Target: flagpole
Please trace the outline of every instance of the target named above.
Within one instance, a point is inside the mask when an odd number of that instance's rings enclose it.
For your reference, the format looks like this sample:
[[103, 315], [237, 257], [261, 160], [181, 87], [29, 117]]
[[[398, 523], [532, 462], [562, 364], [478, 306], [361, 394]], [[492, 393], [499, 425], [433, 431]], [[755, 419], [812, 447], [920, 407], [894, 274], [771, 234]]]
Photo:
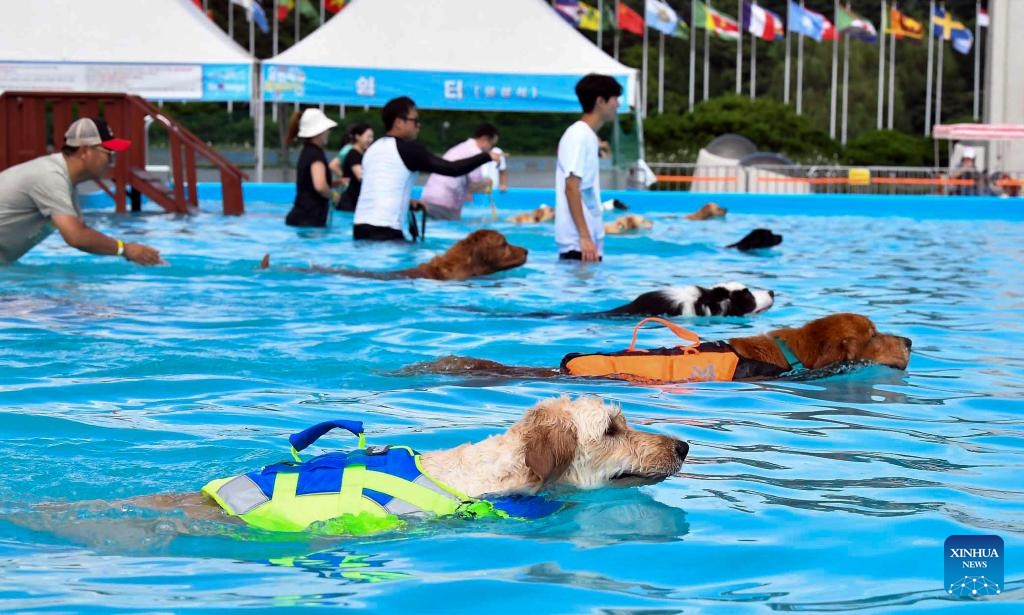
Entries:
[[620, 51], [620, 42], [621, 30], [619, 26], [619, 0], [615, 0], [615, 26], [613, 40], [613, 58], [618, 61], [620, 56], [619, 49]]
[[[302, 7], [300, 3], [307, 0], [295, 0], [292, 11], [294, 22], [294, 35], [293, 46], [299, 43], [301, 39], [300, 37], [301, 25], [301, 13]], [[299, 103], [296, 101], [293, 106], [295, 111], [299, 111]]]
[[[896, 36], [894, 28], [890, 35], [889, 48], [890, 61], [889, 64], [889, 80], [888, 103], [888, 108], [887, 129], [892, 130], [894, 127], [894, 110], [895, 88], [896, 54]], [[902, 31], [902, 22], [900, 26]]]
[[751, 37], [750, 62], [750, 97], [752, 101], [756, 98], [756, 48], [757, 36], [752, 34]]
[[603, 50], [603, 37], [602, 37], [604, 26], [603, 22], [604, 20], [604, 13], [603, 0], [598, 0], [598, 28], [596, 40], [597, 46]]
[[[706, 101], [709, 97], [709, 74], [710, 66], [708, 49], [709, 51], [709, 42], [710, 36], [709, 29], [705, 26], [704, 33], [704, 43], [703, 66], [703, 96], [702, 100]], [[707, 0], [706, 5], [708, 9], [712, 9], [711, 0]]]
[[664, 112], [664, 66], [665, 42], [665, 37], [664, 33], [659, 31], [659, 63], [658, 70], [659, 74], [658, 89], [658, 113], [661, 114]]
[[643, 33], [642, 52], [643, 53], [642, 60], [643, 98], [642, 104], [643, 118], [647, 118], [648, 98], [648, 53], [649, 49], [648, 32], [648, 28], [645, 20]]
[[785, 44], [784, 81], [784, 87], [783, 100], [784, 104], [789, 104], [790, 100], [790, 72], [791, 68], [790, 39], [790, 33], [789, 22], [790, 16], [789, 9], [791, 1], [787, 0], [785, 38]]
[[[943, 74], [944, 44], [945, 40], [943, 37], [936, 46], [937, 51], [936, 74], [936, 96], [934, 122], [936, 125], [941, 124], [942, 90], [943, 86]], [[948, 21], [949, 13], [946, 13]]]
[[695, 73], [696, 31], [696, 0], [691, 3], [690, 51], [689, 62], [689, 92], [688, 109], [692, 112], [695, 102]]
[[[804, 35], [800, 34], [798, 38], [797, 51], [797, 72], [796, 95], [796, 114], [802, 115], [802, 94], [803, 72], [803, 57]], [[801, 8], [804, 8], [804, 0], [801, 0]]]
[[932, 94], [933, 63], [934, 31], [934, 0], [929, 0], [929, 17], [927, 34], [928, 38], [928, 55], [927, 68], [926, 91], [925, 120], [924, 135], [928, 137], [931, 133], [931, 116]]
[[884, 90], [885, 86], [885, 53], [886, 49], [885, 30], [885, 25], [887, 21], [886, 0], [881, 0], [880, 30], [879, 35], [879, 53], [878, 76], [877, 99], [876, 129], [880, 131], [883, 127], [884, 103], [885, 94]]
[[[273, 23], [272, 38], [272, 55], [275, 56], [279, 54], [279, 24], [278, 20], [279, 0], [273, 0], [273, 4], [272, 6], [273, 12], [271, 18]], [[271, 105], [271, 111], [272, 121], [277, 122], [278, 120], [278, 103], [274, 102]]]
[[[838, 86], [838, 61], [839, 39], [838, 31], [836, 36], [833, 40], [832, 61], [830, 109], [829, 134], [832, 139], [836, 139], [837, 84]], [[833, 24], [835, 23], [838, 11], [838, 0], [834, 0]]]
[[980, 78], [980, 60], [981, 56], [980, 52], [981, 40], [979, 15], [981, 7], [980, 0], [976, 2], [976, 17], [974, 49], [974, 85], [973, 108], [973, 118], [978, 121], [979, 115], [979, 100]]
[[319, 16], [320, 22], [321, 27], [325, 22], [325, 0], [318, 0], [320, 7], [320, 12]]
[[740, 28], [741, 30], [737, 38], [736, 61], [736, 73], [735, 88], [736, 94], [742, 94], [742, 66], [743, 62], [742, 55], [742, 42], [743, 38], [742, 29], [742, 17], [743, 13], [742, 8], [743, 4], [743, 0], [737, 0], [737, 11], [740, 22]]
[[847, 33], [843, 35], [844, 41], [844, 53], [843, 86], [842, 116], [841, 129], [841, 142], [844, 146], [847, 142], [848, 113], [849, 87], [849, 67], [850, 45], [850, 35]]
[[[234, 42], [234, 4], [229, 0], [228, 1], [228, 27], [229, 35]], [[227, 110], [230, 115], [233, 111], [233, 101], [228, 101], [227, 106]]]

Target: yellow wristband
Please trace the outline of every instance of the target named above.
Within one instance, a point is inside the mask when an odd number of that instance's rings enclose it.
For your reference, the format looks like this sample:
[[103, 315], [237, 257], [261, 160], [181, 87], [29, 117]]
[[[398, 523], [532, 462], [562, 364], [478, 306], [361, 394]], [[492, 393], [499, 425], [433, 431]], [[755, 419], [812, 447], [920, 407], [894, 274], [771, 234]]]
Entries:
[[125, 245], [123, 241], [119, 239], [115, 241], [117, 241], [117, 248], [116, 255], [118, 256], [122, 256], [124, 255]]

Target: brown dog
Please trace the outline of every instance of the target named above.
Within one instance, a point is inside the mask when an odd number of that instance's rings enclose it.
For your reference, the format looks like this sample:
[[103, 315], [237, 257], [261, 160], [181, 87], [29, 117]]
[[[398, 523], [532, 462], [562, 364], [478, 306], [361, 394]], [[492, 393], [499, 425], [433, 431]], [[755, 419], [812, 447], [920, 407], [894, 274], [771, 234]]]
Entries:
[[724, 217], [727, 213], [726, 209], [713, 202], [708, 202], [697, 211], [685, 216], [686, 219], [691, 220], [706, 220], [714, 218]]
[[[879, 333], [870, 319], [859, 314], [839, 313], [814, 320], [801, 327], [780, 329], [756, 336], [730, 339], [726, 342], [704, 342], [699, 345], [699, 355], [733, 354], [737, 358], [731, 380], [760, 380], [773, 378], [800, 368], [786, 359], [780, 339], [805, 369], [816, 370], [845, 362], [867, 362], [880, 364], [899, 369], [905, 369], [909, 361], [911, 342], [908, 338]], [[493, 376], [540, 378], [561, 375], [583, 375], [566, 368], [567, 360], [575, 355], [568, 355], [560, 368], [520, 367], [467, 357], [449, 356], [434, 361], [412, 365], [399, 373], [475, 374]], [[668, 381], [725, 380], [713, 371], [705, 370], [696, 377], [659, 378], [637, 373], [615, 373], [585, 374], [637, 381]], [[648, 357], [657, 361], [664, 353], [642, 351], [631, 355]]]
[[519, 214], [507, 218], [508, 222], [519, 224], [541, 223], [553, 220], [555, 216], [555, 212], [553, 208], [547, 205], [543, 205], [532, 211]]
[[631, 214], [622, 216], [611, 222], [605, 223], [604, 228], [606, 234], [620, 234], [631, 231], [638, 230], [648, 230], [653, 228], [653, 222], [638, 214]]
[[[296, 271], [337, 274], [378, 279], [422, 278], [438, 280], [460, 280], [491, 274], [520, 266], [526, 262], [528, 251], [524, 248], [510, 244], [502, 233], [492, 230], [483, 229], [474, 231], [453, 245], [444, 253], [423, 264], [410, 268], [393, 271], [372, 271], [316, 266], [308, 268], [288, 268]], [[265, 269], [269, 267], [269, 255], [265, 255], [259, 268]]]

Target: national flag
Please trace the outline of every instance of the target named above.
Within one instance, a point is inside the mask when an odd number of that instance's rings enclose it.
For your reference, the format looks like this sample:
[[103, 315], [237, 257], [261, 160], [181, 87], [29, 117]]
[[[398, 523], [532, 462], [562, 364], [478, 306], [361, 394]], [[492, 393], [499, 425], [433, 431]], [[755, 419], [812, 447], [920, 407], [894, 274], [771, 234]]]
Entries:
[[320, 14], [318, 8], [312, 4], [311, 0], [296, 0], [298, 4], [299, 12], [305, 18], [318, 21]]
[[790, 0], [788, 10], [788, 21], [787, 26], [790, 32], [803, 35], [813, 39], [818, 42], [835, 40], [836, 35], [834, 26], [824, 15], [803, 7], [792, 0]]
[[644, 20], [642, 16], [635, 11], [628, 7], [625, 3], [620, 1], [618, 4], [618, 25], [619, 29], [635, 34], [639, 36], [643, 36], [644, 30]]
[[277, 0], [277, 20], [280, 22], [284, 22], [288, 15], [294, 8], [295, 0]]
[[839, 5], [836, 12], [836, 22], [835, 26], [838, 31], [868, 42], [877, 43], [877, 31], [871, 22], [858, 15], [852, 11]]
[[743, 2], [743, 29], [767, 41], [785, 38], [782, 18], [777, 14], [750, 2]]
[[973, 45], [974, 39], [972, 32], [965, 27], [963, 28], [954, 29], [951, 33], [951, 39], [953, 48], [960, 53], [966, 55], [970, 54]]
[[579, 3], [579, 22], [577, 27], [582, 30], [600, 31], [602, 24], [602, 17], [597, 8], [581, 1]]
[[672, 35], [676, 30], [679, 19], [675, 11], [667, 4], [659, 0], [645, 0], [645, 13], [644, 15], [647, 27], [658, 31], [662, 33]]
[[714, 10], [698, 0], [694, 0], [694, 28], [706, 28], [710, 33], [718, 38], [728, 40], [738, 40], [739, 36], [739, 25], [737, 21], [725, 14]]
[[685, 40], [688, 40], [690, 35], [690, 30], [688, 25], [681, 17], [677, 22], [675, 31], [669, 35], [671, 36]]
[[889, 25], [884, 32], [894, 34], [897, 39], [908, 38], [914, 40], [922, 40], [924, 33], [924, 26], [919, 22], [908, 16], [895, 8], [890, 8], [890, 14]]
[[230, 3], [243, 7], [246, 11], [247, 19], [257, 25], [263, 33], [269, 32], [269, 27], [266, 16], [258, 0], [230, 0]]
[[985, 7], [981, 6], [979, 2], [977, 10], [976, 22], [979, 27], [990, 27], [990, 19]]
[[324, 5], [326, 12], [333, 14], [339, 13], [347, 4], [347, 0], [323, 0]]
[[581, 11], [578, 0], [555, 0], [554, 7], [556, 11], [559, 15], [574, 27], [578, 27], [580, 20], [580, 13]]

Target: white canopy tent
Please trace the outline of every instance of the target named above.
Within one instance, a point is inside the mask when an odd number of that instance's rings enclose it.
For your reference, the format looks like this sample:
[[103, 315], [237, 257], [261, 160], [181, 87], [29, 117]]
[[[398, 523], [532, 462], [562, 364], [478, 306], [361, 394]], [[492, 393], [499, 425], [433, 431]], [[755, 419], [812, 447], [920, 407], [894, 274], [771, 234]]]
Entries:
[[543, 0], [435, 0], [431, 2], [412, 2], [408, 0], [353, 0], [344, 10], [302, 41], [280, 54], [263, 62], [262, 91], [265, 101], [323, 103], [380, 106], [396, 96], [411, 96], [420, 107], [429, 109], [579, 112], [573, 88], [578, 78], [594, 71], [615, 76], [624, 87], [623, 109], [624, 113], [637, 98], [636, 70], [614, 60], [565, 21]]
[[251, 101], [253, 97], [253, 58], [189, 0], [31, 0], [4, 3], [3, 17], [0, 21], [0, 90], [39, 91], [125, 92], [153, 99], [224, 101]]

